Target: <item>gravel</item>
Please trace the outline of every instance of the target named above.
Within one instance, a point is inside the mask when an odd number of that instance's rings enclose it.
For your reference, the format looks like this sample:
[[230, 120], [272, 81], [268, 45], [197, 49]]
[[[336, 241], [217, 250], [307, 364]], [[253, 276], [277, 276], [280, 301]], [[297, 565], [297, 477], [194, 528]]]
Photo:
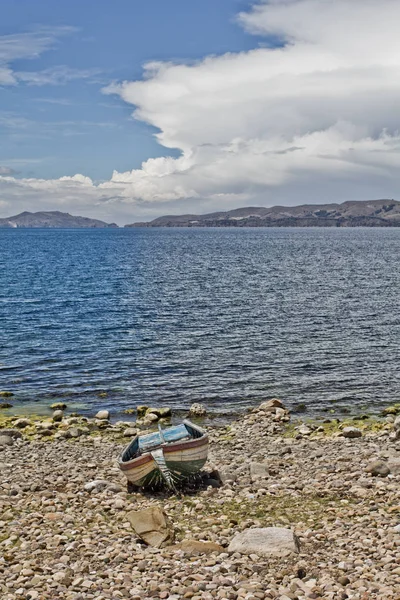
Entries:
[[[165, 493], [128, 493], [116, 460], [127, 441], [123, 436], [127, 424], [103, 426], [84, 419], [65, 419], [53, 429], [36, 426], [35, 433], [28, 437], [29, 427], [7, 435], [14, 443], [2, 447], [0, 455], [0, 599], [5, 600], [25, 599], [100, 600], [144, 600], [148, 598], [207, 600], [321, 599], [328, 600], [400, 600], [400, 475], [396, 470], [384, 476], [375, 476], [366, 469], [374, 460], [397, 465], [400, 458], [400, 443], [390, 438], [393, 424], [376, 433], [363, 431], [361, 437], [326, 436], [311, 426], [312, 434], [295, 431], [293, 437], [286, 437], [288, 414], [281, 406], [252, 411], [228, 426], [210, 429], [210, 454], [204, 478], [176, 495]], [[301, 552], [281, 557], [267, 557], [228, 551], [229, 545], [236, 535], [247, 530], [270, 527], [293, 530], [299, 540]], [[132, 528], [127, 514], [150, 508], [163, 510], [175, 532], [175, 543], [165, 548], [146, 546]], [[73, 429], [80, 431], [78, 437], [56, 437]], [[262, 465], [255, 478], [251, 471], [250, 464]], [[201, 551], [202, 545], [194, 542], [207, 542], [207, 553]], [[41, 430], [51, 432], [42, 439]], [[195, 548], [196, 552], [185, 552], [185, 548]]]

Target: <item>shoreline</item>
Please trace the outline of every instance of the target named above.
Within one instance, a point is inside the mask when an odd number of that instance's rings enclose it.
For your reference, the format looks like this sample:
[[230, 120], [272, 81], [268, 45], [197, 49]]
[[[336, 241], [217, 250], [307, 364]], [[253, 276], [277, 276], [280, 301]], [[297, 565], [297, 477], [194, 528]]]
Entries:
[[[344, 437], [345, 424], [322, 431], [311, 423], [293, 424], [285, 408], [260, 406], [225, 426], [209, 427], [210, 451], [204, 477], [196, 489], [184, 489], [179, 497], [168, 493], [130, 493], [115, 460], [128, 440], [122, 426], [78, 417], [65, 417], [46, 426], [35, 421], [35, 433], [29, 433], [30, 424], [20, 428], [14, 423], [11, 445], [2, 446], [0, 453], [0, 588], [2, 598], [85, 600], [91, 598], [102, 600], [158, 598], [162, 600], [220, 600], [309, 599], [398, 600], [400, 596], [400, 533], [394, 529], [400, 524], [400, 444], [393, 421], [351, 421], [361, 435]], [[234, 552], [227, 549], [237, 534], [258, 527], [276, 527], [295, 531], [301, 549], [286, 556], [265, 556], [260, 552]], [[155, 507], [164, 511], [176, 539], [163, 549], [144, 545], [130, 525], [129, 513]], [[389, 465], [386, 475], [374, 475], [366, 469], [375, 461]], [[56, 435], [75, 428], [83, 430], [76, 436]]]

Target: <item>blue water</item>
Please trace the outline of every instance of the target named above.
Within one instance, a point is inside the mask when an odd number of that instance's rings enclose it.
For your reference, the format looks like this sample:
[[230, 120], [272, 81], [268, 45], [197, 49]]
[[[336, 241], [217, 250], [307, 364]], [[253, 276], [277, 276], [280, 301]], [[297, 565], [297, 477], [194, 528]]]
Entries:
[[400, 229], [125, 229], [117, 230], [0, 230], [0, 389], [15, 392], [14, 407], [35, 412], [61, 398], [72, 408], [92, 413], [101, 407], [113, 408], [114, 414], [138, 404], [167, 405], [183, 410], [196, 400], [205, 403], [212, 412], [228, 412], [243, 409], [276, 395], [292, 407], [303, 402], [311, 415], [327, 410], [361, 412], [368, 407], [376, 411], [400, 399]]

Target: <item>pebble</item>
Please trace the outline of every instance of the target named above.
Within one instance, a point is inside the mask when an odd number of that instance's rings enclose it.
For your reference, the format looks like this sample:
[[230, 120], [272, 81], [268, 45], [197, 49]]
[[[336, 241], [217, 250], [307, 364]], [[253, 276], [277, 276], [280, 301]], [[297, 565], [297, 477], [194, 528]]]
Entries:
[[387, 463], [383, 461], [378, 460], [372, 462], [367, 465], [366, 471], [372, 475], [375, 476], [385, 477], [390, 474], [390, 469], [387, 464]]
[[362, 431], [359, 429], [355, 427], [344, 427], [342, 431], [342, 436], [345, 438], [353, 439], [354, 438], [358, 438], [362, 437]]
[[[164, 493], [126, 493], [126, 481], [117, 464], [117, 458], [126, 444], [124, 431], [136, 428], [128, 423], [111, 424], [109, 420], [69, 417], [45, 427], [30, 426], [0, 431], [0, 436], [10, 437], [12, 445], [2, 446], [0, 468], [0, 600], [30, 599], [97, 600], [145, 600], [152, 597], [162, 600], [273, 600], [317, 600], [400, 600], [400, 474], [395, 469], [385, 477], [372, 477], [366, 467], [376, 460], [395, 466], [400, 458], [398, 442], [390, 437], [395, 430], [392, 422], [386, 432], [363, 434], [357, 442], [341, 437], [324, 437], [317, 427], [309, 427], [313, 433], [292, 438], [284, 437], [287, 412], [283, 406], [263, 406], [222, 427], [209, 427], [210, 449], [206, 475], [196, 486], [177, 495]], [[294, 530], [300, 542], [300, 554], [266, 557], [251, 549], [250, 555], [227, 551], [237, 533], [270, 527]], [[175, 530], [176, 544], [162, 549], [145, 546], [130, 526], [127, 513], [160, 506]], [[264, 465], [266, 477], [253, 479], [250, 464]], [[219, 487], [206, 487], [211, 479]], [[48, 431], [44, 439], [38, 431]]]

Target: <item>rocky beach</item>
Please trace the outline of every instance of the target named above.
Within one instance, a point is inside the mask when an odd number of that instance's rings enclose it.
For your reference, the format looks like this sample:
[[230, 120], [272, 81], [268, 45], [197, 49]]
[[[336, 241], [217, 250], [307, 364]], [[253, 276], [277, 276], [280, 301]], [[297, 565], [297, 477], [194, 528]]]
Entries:
[[[2, 417], [0, 428], [0, 599], [143, 600], [147, 598], [207, 600], [319, 599], [334, 600], [400, 600], [400, 420], [395, 406], [381, 420], [362, 418], [347, 421], [293, 422], [281, 401], [271, 399], [227, 425], [207, 428], [210, 436], [209, 460], [200, 478], [176, 495], [166, 492], [127, 493], [126, 480], [118, 468], [117, 457], [138, 426], [145, 431], [156, 417], [129, 415], [129, 420], [112, 423], [106, 410], [91, 419], [65, 414], [61, 404], [48, 419]], [[139, 531], [139, 523], [150, 516], [158, 518], [160, 544]]]

